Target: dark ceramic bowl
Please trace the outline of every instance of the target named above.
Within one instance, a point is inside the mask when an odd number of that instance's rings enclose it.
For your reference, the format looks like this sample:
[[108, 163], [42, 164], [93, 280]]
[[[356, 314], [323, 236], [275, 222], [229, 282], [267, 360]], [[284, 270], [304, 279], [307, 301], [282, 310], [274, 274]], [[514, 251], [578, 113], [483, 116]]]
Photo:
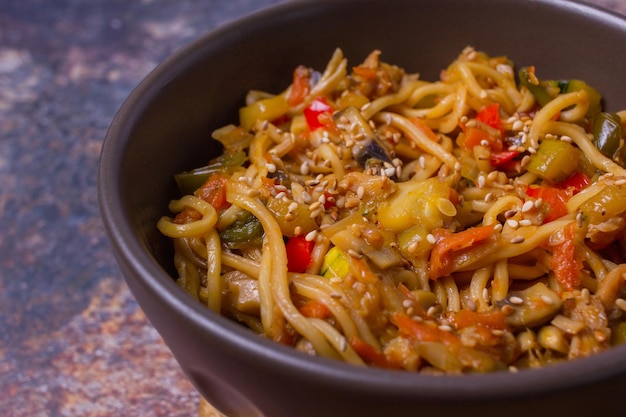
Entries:
[[518, 65], [536, 65], [543, 77], [581, 78], [603, 91], [607, 107], [612, 110], [626, 108], [625, 56], [626, 21], [620, 17], [577, 2], [554, 0], [321, 0], [289, 3], [266, 10], [229, 25], [194, 42], [163, 63], [142, 82], [123, 105], [110, 127], [102, 153], [99, 182], [102, 214], [123, 273], [138, 302], [171, 349], [187, 376], [208, 401], [230, 417], [433, 416], [614, 416], [626, 414], [626, 345], [589, 358], [537, 370], [484, 375], [434, 376], [360, 368], [321, 358], [310, 357], [264, 339], [194, 302], [174, 284], [170, 243], [157, 232], [155, 223], [167, 210], [167, 202], [176, 196], [172, 174], [201, 165], [220, 150], [209, 138], [213, 129], [235, 121], [246, 91], [253, 88], [279, 92], [290, 82], [292, 71], [298, 63], [322, 69], [336, 46], [343, 49], [352, 64], [360, 62], [374, 47], [382, 50], [384, 60], [421, 73], [424, 79], [432, 80], [467, 44], [494, 55], [506, 54]]

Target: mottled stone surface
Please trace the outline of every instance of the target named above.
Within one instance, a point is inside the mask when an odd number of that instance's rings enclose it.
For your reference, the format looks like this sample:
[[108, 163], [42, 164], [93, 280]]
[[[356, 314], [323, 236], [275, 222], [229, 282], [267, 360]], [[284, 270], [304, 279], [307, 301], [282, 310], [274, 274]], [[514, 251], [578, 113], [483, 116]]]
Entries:
[[[226, 22], [281, 0], [0, 0], [0, 415], [20, 417], [59, 416], [188, 416], [196, 414], [199, 398], [180, 370], [166, 346], [139, 309], [118, 272], [99, 217], [96, 188], [97, 165], [103, 137], [114, 114], [129, 92], [154, 66], [181, 45]], [[626, 0], [594, 0], [598, 4], [626, 15]]]
[[97, 165], [103, 137], [115, 112], [133, 88], [154, 66], [183, 44], [225, 22], [274, 3], [279, 0], [1, 0], [0, 5], [0, 416], [187, 416], [196, 414], [198, 397], [155, 330], [149, 324], [123, 282], [112, 255], [98, 214], [96, 186]]

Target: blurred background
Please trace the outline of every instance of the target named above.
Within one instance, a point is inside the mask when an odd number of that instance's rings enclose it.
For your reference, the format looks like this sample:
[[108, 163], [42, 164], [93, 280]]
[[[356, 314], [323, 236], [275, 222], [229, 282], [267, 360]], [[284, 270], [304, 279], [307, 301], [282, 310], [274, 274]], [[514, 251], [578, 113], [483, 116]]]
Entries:
[[[0, 416], [30, 417], [49, 416], [191, 416], [197, 413], [199, 397], [179, 369], [167, 347], [139, 309], [117, 269], [99, 215], [96, 184], [98, 160], [103, 139], [111, 119], [131, 90], [161, 61], [184, 44], [221, 25], [284, 0], [0, 0]], [[589, 0], [593, 3], [626, 16], [626, 0]]]

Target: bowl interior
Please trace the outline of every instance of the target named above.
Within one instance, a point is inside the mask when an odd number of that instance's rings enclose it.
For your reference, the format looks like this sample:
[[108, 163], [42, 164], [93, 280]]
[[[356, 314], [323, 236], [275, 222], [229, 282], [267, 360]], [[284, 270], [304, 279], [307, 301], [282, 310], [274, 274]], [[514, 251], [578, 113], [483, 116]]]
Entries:
[[[382, 50], [382, 60], [421, 74], [423, 79], [434, 80], [467, 44], [493, 55], [506, 55], [519, 66], [534, 65], [541, 78], [579, 78], [600, 89], [609, 110], [626, 109], [626, 83], [621, 82], [626, 64], [626, 54], [620, 53], [626, 39], [626, 23], [622, 18], [579, 3], [566, 1], [462, 0], [319, 0], [287, 3], [253, 15], [219, 29], [184, 48], [149, 75], [123, 105], [112, 124], [104, 145], [100, 169], [100, 194], [103, 217], [129, 285], [146, 312], [188, 373], [203, 374], [198, 352], [177, 340], [191, 337], [179, 320], [188, 322], [195, 332], [210, 333], [216, 350], [263, 356], [274, 367], [297, 368], [300, 373], [328, 379], [330, 386], [341, 388], [346, 381], [356, 384], [351, 390], [395, 397], [408, 396], [418, 386], [431, 395], [483, 398], [537, 391], [569, 376], [564, 385], [582, 383], [582, 378], [597, 378], [624, 371], [623, 348], [599, 356], [593, 360], [542, 371], [542, 379], [520, 375], [515, 383], [501, 376], [480, 377], [480, 388], [469, 378], [451, 378], [443, 381], [415, 375], [393, 375], [375, 370], [363, 370], [309, 358], [263, 341], [191, 302], [173, 283], [172, 251], [169, 242], [154, 227], [160, 215], [167, 214], [167, 202], [176, 196], [173, 174], [202, 165], [221, 150], [210, 138], [213, 129], [237, 121], [237, 113], [247, 91], [254, 88], [278, 93], [290, 83], [293, 69], [301, 63], [322, 70], [335, 48], [341, 47], [352, 65], [356, 65], [374, 49]], [[234, 373], [221, 379], [242, 388], [244, 376]], [[258, 399], [254, 400], [270, 407], [269, 400]], [[195, 383], [202, 386], [201, 377], [193, 377]]]

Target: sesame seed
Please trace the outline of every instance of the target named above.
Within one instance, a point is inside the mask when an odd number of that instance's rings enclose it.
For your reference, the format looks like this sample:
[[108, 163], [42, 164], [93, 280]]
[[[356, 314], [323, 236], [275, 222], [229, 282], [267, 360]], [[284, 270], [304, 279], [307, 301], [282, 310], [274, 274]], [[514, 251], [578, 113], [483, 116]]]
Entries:
[[446, 324], [443, 324], [438, 326], [439, 330], [446, 331], [446, 332], [450, 332], [452, 331], [452, 327], [451, 326]]
[[528, 219], [523, 219], [519, 221], [519, 226], [524, 226], [522, 227], [530, 226], [532, 225], [532, 221]]
[[543, 199], [542, 198], [538, 198], [536, 201], [535, 199], [534, 206], [536, 209], [540, 208], [543, 203]]
[[298, 226], [294, 227], [294, 235], [296, 235], [297, 236], [302, 234], [302, 230], [301, 226]]
[[514, 304], [518, 305], [523, 304], [523, 299], [517, 296], [513, 296], [508, 300], [513, 304]]
[[493, 194], [494, 193], [490, 192], [485, 195], [484, 200], [486, 202], [488, 202], [492, 200]]
[[431, 244], [435, 244], [437, 240], [433, 234], [429, 233], [426, 237], [427, 242]]
[[477, 180], [478, 186], [480, 189], [484, 188], [486, 181], [485, 177], [482, 175], [480, 175]]
[[554, 304], [554, 302], [552, 298], [544, 294], [540, 296], [541, 299], [545, 304], [552, 305]]
[[479, 95], [481, 99], [485, 99], [488, 97], [488, 93], [485, 90], [481, 90]]
[[508, 316], [514, 313], [515, 309], [511, 305], [507, 304], [505, 304], [501, 309], [502, 313]]
[[527, 149], [527, 151], [531, 154], [535, 154], [536, 152], [536, 151], [535, 147], [529, 146]]
[[494, 226], [494, 231], [498, 232], [498, 231], [502, 230], [503, 227], [502, 224], [498, 223], [497, 222]]
[[403, 307], [408, 308], [412, 306], [413, 306], [413, 301], [409, 299], [406, 299], [402, 301], [402, 303]]
[[534, 203], [531, 201], [526, 201], [523, 205], [521, 209], [522, 213], [526, 213], [530, 211], [534, 208]]
[[322, 205], [322, 203], [318, 201], [315, 201], [309, 205], [309, 209], [310, 211], [314, 211], [321, 207]]
[[518, 119], [516, 119], [512, 126], [512, 130], [517, 131], [521, 130], [522, 129], [524, 125], [522, 121]]
[[615, 185], [620, 186], [626, 184], [626, 178], [621, 178], [617, 180], [614, 183]]
[[519, 244], [524, 242], [525, 240], [523, 236], [516, 236], [510, 240], [510, 243], [513, 244]]
[[359, 253], [352, 249], [348, 249], [347, 254], [356, 259], [362, 259], [363, 257], [363, 255]]
[[365, 191], [365, 190], [363, 186], [359, 186], [357, 190], [357, 197], [360, 199], [362, 199], [364, 195]]
[[425, 169], [426, 161], [425, 162], [425, 158], [422, 154], [418, 159], [418, 162], [421, 169]]
[[[331, 298], [336, 299], [340, 299], [342, 296], [342, 294], [337, 292], [331, 292], [330, 295]], [[332, 282], [334, 278], [334, 282], [341, 282], [341, 279], [337, 277], [335, 277], [331, 278], [331, 280]]]
[[565, 142], [570, 143], [572, 142], [572, 138], [566, 135], [564, 135], [560, 137], [560, 140]]
[[457, 172], [461, 171], [461, 169], [462, 167], [460, 162], [456, 162], [454, 166], [454, 170]]
[[489, 291], [487, 288], [483, 288], [482, 293], [482, 298], [485, 303], [489, 303], [490, 299], [489, 295]]
[[512, 145], [508, 147], [508, 151], [516, 151], [517, 149], [517, 145]]
[[294, 202], [292, 202], [288, 207], [288, 212], [293, 212], [297, 210], [299, 206], [298, 203]]
[[617, 298], [615, 301], [615, 305], [620, 309], [623, 311], [626, 311], [626, 300], [622, 298]]
[[301, 164], [300, 169], [300, 173], [303, 175], [308, 175], [310, 171], [310, 168], [308, 162], [309, 161], [305, 161]]
[[283, 199], [281, 198], [286, 197], [286, 192], [284, 191], [282, 191], [275, 195], [276, 199]]
[[510, 209], [512, 210], [507, 210], [504, 214], [505, 218], [509, 219], [517, 214], [518, 211], [515, 209]]
[[416, 252], [418, 250], [419, 246], [419, 242], [418, 241], [414, 241], [410, 243], [407, 248], [407, 251], [412, 254]]
[[426, 316], [432, 316], [436, 313], [437, 309], [435, 306], [430, 306], [427, 310], [426, 314], [428, 315]]
[[510, 227], [515, 229], [519, 227], [519, 222], [516, 220], [512, 219], [508, 219], [506, 222], [506, 224]]
[[317, 230], [313, 230], [305, 235], [305, 239], [307, 242], [311, 242], [315, 240], [317, 236], [318, 233]]
[[266, 163], [265, 165], [268, 171], [268, 172], [272, 173], [276, 172], [277, 167], [276, 166], [275, 164], [271, 163]]
[[316, 210], [312, 211], [309, 217], [312, 218], [312, 219], [317, 217], [322, 214], [323, 210], [323, 208], [319, 208]]
[[304, 203], [306, 204], [310, 204], [312, 200], [312, 198], [310, 194], [306, 191], [305, 191], [301, 193], [301, 197]]

